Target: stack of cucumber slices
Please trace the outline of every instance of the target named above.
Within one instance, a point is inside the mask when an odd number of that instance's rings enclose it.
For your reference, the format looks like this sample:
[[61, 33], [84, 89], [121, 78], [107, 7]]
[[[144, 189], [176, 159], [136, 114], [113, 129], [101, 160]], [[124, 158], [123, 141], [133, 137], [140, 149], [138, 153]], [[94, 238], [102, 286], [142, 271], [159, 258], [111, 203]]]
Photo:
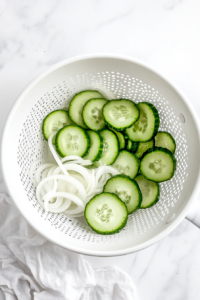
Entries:
[[76, 94], [70, 102], [68, 111], [62, 109], [54, 111], [47, 115], [43, 122], [42, 130], [45, 139], [48, 140], [52, 133], [56, 133], [55, 138], [53, 142], [58, 153], [62, 157], [72, 155], [79, 156], [92, 162], [92, 167], [95, 168], [102, 165], [110, 165], [117, 170], [120, 174], [110, 178], [106, 183], [102, 192], [91, 199], [87, 204], [85, 208], [85, 216], [86, 220], [92, 229], [101, 234], [111, 234], [119, 232], [127, 223], [128, 215], [139, 209], [145, 209], [150, 207], [158, 202], [160, 194], [159, 182], [170, 180], [173, 176], [176, 168], [176, 160], [174, 156], [176, 145], [175, 141], [171, 134], [167, 132], [158, 131], [160, 122], [158, 111], [153, 104], [146, 102], [141, 102], [137, 104], [128, 99], [106, 100], [100, 92], [92, 90], [87, 90]]

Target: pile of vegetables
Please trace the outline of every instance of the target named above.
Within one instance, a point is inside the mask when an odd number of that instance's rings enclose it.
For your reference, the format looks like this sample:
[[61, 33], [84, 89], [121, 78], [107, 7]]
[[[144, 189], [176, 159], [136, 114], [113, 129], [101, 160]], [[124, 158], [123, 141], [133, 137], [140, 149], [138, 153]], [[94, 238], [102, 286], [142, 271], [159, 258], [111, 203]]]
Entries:
[[141, 102], [137, 104], [128, 99], [106, 100], [100, 92], [87, 90], [76, 94], [70, 102], [68, 111], [60, 109], [52, 112], [44, 119], [42, 128], [44, 137], [48, 142], [49, 148], [55, 160], [54, 164], [47, 163], [39, 167], [35, 175], [36, 189], [36, 196], [41, 206], [47, 211], [55, 213], [63, 213], [71, 217], [80, 217], [84, 215], [86, 220], [92, 229], [101, 234], [112, 234], [120, 231], [127, 223], [128, 215], [139, 209], [145, 209], [157, 203], [160, 195], [159, 182], [169, 180], [173, 177], [176, 167], [176, 160], [174, 156], [176, 145], [174, 139], [169, 132], [158, 132], [160, 121], [158, 112], [155, 106], [147, 102]]

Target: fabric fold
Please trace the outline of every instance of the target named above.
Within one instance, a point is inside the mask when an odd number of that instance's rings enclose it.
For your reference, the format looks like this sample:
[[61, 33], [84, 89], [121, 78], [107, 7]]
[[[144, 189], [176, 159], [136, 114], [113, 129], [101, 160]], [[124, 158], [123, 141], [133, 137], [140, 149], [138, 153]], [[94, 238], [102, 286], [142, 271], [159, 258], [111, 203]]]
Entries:
[[74, 253], [60, 247], [50, 242], [35, 232], [21, 215], [13, 204], [10, 198], [3, 194], [0, 194], [0, 299], [12, 300], [16, 299], [25, 300], [54, 300], [62, 300], [133, 300], [137, 299], [134, 286], [130, 277], [119, 269], [113, 266], [102, 269], [94, 270], [88, 262], [79, 254]]

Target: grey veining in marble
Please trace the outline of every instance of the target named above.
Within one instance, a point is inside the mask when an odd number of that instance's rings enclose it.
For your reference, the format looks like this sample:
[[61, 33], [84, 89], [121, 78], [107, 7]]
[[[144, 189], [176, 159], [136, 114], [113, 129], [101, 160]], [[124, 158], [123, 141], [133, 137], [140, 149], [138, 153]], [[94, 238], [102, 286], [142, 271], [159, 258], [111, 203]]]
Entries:
[[[79, 54], [103, 52], [123, 54], [138, 58], [148, 63], [175, 82], [187, 94], [200, 117], [200, 106], [199, 102], [200, 90], [200, 41], [199, 37], [200, 19], [200, 0], [115, 0], [93, 0], [61, 1], [51, 0], [36, 1], [0, 0], [0, 7], [0, 133], [1, 137], [7, 115], [17, 96], [28, 83], [37, 75], [51, 65], [59, 61]], [[96, 268], [106, 265], [115, 264], [129, 274], [137, 287], [140, 300], [200, 300], [200, 294], [200, 231], [191, 224], [185, 220], [175, 231], [157, 244], [140, 252], [130, 255], [117, 258], [106, 258], [84, 257]], [[0, 177], [0, 191], [5, 193], [5, 188]]]

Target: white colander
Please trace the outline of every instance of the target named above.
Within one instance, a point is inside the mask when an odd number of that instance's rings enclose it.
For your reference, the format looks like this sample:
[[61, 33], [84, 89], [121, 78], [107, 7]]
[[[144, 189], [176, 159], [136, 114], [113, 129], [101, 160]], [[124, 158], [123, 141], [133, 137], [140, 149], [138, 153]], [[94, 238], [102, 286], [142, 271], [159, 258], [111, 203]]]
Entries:
[[[190, 103], [182, 93], [159, 74], [144, 64], [130, 58], [111, 55], [90, 55], [66, 60], [50, 68], [31, 82], [18, 98], [8, 117], [4, 131], [2, 142], [2, 166], [4, 178], [10, 195], [23, 215], [35, 230], [53, 242], [68, 249], [81, 253], [90, 255], [109, 256], [126, 254], [140, 250], [156, 242], [171, 232], [185, 217], [192, 202], [195, 198], [199, 180], [200, 158], [200, 143], [198, 123], [197, 117]], [[135, 102], [148, 101], [154, 104], [158, 110], [161, 120], [159, 129], [168, 131], [174, 136], [177, 146], [176, 154], [177, 162], [177, 169], [173, 178], [169, 181], [161, 184], [161, 194], [160, 201], [152, 208], [140, 210], [129, 216], [128, 224], [120, 233], [109, 236], [98, 235], [90, 229], [83, 218], [75, 219], [70, 219], [62, 214], [45, 213], [38, 203], [35, 196], [35, 188], [32, 183], [29, 175], [33, 160], [36, 168], [43, 162], [48, 162], [47, 151], [47, 144], [42, 137], [41, 126], [44, 117], [53, 110], [68, 106], [69, 101], [74, 94], [82, 90], [99, 88], [112, 91], [116, 98], [125, 98], [134, 100]]]

